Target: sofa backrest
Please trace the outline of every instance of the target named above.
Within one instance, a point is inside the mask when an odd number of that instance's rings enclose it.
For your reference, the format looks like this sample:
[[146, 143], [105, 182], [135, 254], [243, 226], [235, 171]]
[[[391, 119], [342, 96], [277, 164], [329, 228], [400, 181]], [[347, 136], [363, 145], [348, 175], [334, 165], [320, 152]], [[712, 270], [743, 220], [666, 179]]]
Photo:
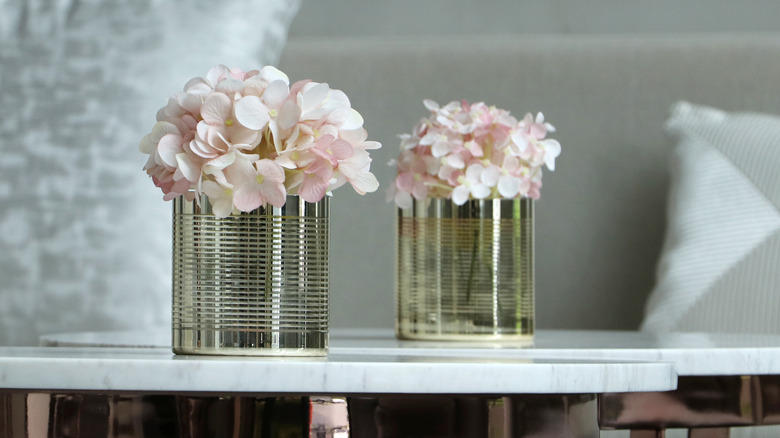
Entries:
[[444, 103], [454, 100], [482, 101], [511, 111], [516, 116], [541, 111], [558, 129], [554, 136], [564, 147], [555, 172], [547, 172], [536, 209], [536, 279], [537, 327], [550, 328], [635, 329], [640, 323], [646, 298], [654, 283], [654, 273], [663, 238], [668, 184], [668, 160], [672, 145], [662, 129], [671, 105], [680, 99], [730, 110], [762, 111], [780, 115], [780, 34], [748, 36], [708, 35], [686, 36], [627, 36], [470, 37], [461, 41], [436, 37], [407, 38], [299, 39], [289, 41], [279, 65], [293, 80], [309, 78], [345, 91], [363, 118], [370, 137], [383, 143], [383, 149], [374, 152], [372, 169], [382, 184], [381, 192], [362, 198], [347, 190], [336, 192], [332, 204], [331, 310], [333, 327], [390, 327], [393, 323], [395, 206], [386, 202], [384, 192], [394, 177], [394, 169], [385, 164], [398, 154], [398, 134], [409, 132], [426, 111], [421, 102], [425, 97]]

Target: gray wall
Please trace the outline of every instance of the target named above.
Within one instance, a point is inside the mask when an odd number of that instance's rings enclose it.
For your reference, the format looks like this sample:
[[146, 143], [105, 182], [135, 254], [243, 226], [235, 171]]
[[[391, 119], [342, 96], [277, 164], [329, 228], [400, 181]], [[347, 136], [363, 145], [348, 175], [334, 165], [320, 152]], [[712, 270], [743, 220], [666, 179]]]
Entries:
[[484, 0], [480, 1], [468, 0], [305, 0], [290, 30], [290, 38], [315, 38], [340, 36], [510, 34], [589, 34], [721, 32], [774, 32], [779, 30], [780, 2], [773, 0], [632, 0]]

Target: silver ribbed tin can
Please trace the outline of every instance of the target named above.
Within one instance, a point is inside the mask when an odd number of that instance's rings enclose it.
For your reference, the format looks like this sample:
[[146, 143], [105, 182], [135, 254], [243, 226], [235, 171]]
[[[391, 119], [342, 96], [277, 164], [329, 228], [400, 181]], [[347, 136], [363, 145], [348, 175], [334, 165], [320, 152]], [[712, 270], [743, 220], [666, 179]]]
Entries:
[[308, 203], [296, 196], [289, 195], [283, 207], [263, 206], [251, 212], [222, 218], [215, 218], [208, 200], [204, 195], [198, 202], [190, 202], [180, 197], [173, 201], [173, 351], [178, 354], [319, 356], [327, 354], [328, 338], [329, 236], [329, 196], [316, 203]]
[[396, 273], [396, 333], [399, 338], [412, 339], [478, 341], [509, 341], [523, 344], [532, 342], [534, 330], [534, 250], [533, 201], [529, 198], [470, 200], [460, 207], [448, 199], [432, 199], [414, 202], [411, 208], [398, 210]]

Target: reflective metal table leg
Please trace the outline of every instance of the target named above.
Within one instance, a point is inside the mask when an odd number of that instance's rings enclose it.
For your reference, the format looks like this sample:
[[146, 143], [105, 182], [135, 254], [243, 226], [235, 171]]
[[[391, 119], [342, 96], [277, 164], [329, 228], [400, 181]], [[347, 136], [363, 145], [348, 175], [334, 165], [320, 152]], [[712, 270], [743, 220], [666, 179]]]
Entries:
[[0, 393], [0, 437], [84, 437], [178, 437], [187, 438], [218, 437], [247, 438], [294, 437], [331, 438], [364, 437], [464, 437], [493, 438], [528, 437], [599, 438], [596, 395], [529, 395], [505, 396], [397, 395], [341, 397], [329, 396], [257, 396], [237, 395], [203, 396], [164, 394], [157, 395], [80, 393], [70, 394], [48, 393]]
[[688, 438], [729, 438], [730, 434], [730, 428], [697, 428], [695, 429], [690, 429], [688, 433]]
[[[728, 438], [730, 434], [730, 428], [698, 428], [688, 430], [688, 438]], [[630, 438], [664, 438], [666, 434], [664, 430], [631, 430], [630, 434]]]
[[671, 428], [689, 428], [689, 437], [727, 438], [731, 427], [780, 424], [780, 376], [774, 375], [756, 376], [686, 376], [678, 378], [678, 389], [670, 392], [605, 394], [599, 395], [599, 424], [602, 429], [625, 429], [634, 430], [631, 436], [641, 437], [654, 435], [641, 435], [644, 431]]
[[596, 398], [592, 395], [525, 395], [521, 396], [499, 397], [394, 396], [349, 398], [352, 438], [422, 436], [433, 437], [599, 437], [599, 432], [596, 420]]
[[665, 438], [665, 434], [664, 430], [632, 430], [630, 433], [630, 438]]

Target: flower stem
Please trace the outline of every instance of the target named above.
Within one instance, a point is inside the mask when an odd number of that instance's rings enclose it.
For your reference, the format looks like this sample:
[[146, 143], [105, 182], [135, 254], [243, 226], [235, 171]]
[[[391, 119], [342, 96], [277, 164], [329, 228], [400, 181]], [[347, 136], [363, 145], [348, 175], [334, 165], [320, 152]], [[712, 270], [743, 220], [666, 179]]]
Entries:
[[473, 285], [473, 281], [475, 272], [477, 255], [478, 243], [479, 230], [474, 230], [474, 234], [473, 245], [470, 263], [468, 280], [467, 283], [467, 290], [466, 301], [468, 304], [471, 300], [471, 293]]

